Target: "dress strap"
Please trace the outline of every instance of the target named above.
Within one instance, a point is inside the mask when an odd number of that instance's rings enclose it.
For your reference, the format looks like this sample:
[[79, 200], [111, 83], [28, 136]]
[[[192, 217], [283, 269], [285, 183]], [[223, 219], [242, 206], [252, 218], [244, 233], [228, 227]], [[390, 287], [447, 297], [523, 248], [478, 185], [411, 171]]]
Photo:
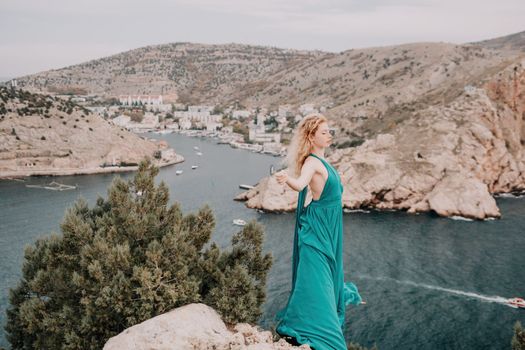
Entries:
[[316, 155], [312, 153], [308, 154], [322, 161], [325, 161], [323, 159]]

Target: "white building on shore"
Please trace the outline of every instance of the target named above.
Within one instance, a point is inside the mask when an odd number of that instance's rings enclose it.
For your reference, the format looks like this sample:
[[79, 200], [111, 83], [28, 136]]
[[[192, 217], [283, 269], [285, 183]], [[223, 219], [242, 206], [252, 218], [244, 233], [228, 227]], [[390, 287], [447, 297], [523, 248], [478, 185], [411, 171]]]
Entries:
[[179, 123], [179, 129], [182, 130], [187, 130], [191, 129], [192, 123], [191, 124], [191, 119], [188, 117], [183, 117], [179, 120], [178, 125]]
[[266, 133], [264, 125], [264, 118], [258, 118], [257, 125], [251, 124], [249, 126], [249, 133], [248, 137], [250, 141], [259, 143], [274, 142], [280, 143], [281, 133]]
[[292, 107], [289, 105], [279, 105], [278, 110], [278, 116], [282, 118], [293, 116]]
[[267, 142], [263, 143], [263, 148], [262, 153], [266, 153], [271, 154], [278, 155], [282, 154], [285, 148], [280, 142]]
[[244, 110], [234, 110], [232, 114], [232, 119], [249, 118], [251, 114], [250, 111]]
[[252, 141], [259, 143], [280, 143], [281, 135], [280, 133], [264, 133], [256, 132]]
[[187, 119], [191, 121], [204, 123], [204, 124], [212, 122], [219, 123], [222, 119], [222, 115], [211, 115], [209, 111], [193, 111], [187, 110], [189, 111], [177, 111], [173, 112], [174, 118]]
[[281, 131], [288, 125], [288, 121], [286, 117], [282, 116], [278, 116], [276, 119], [276, 120], [278, 124], [278, 130]]
[[172, 111], [172, 105], [170, 104], [155, 104], [153, 105], [146, 105], [146, 110], [151, 111], [155, 111], [167, 113]]
[[224, 125], [221, 123], [213, 122], [209, 122], [205, 124], [206, 126], [206, 130], [209, 131], [216, 131], [222, 127]]
[[315, 108], [313, 104], [307, 103], [309, 104], [305, 104], [301, 105], [298, 109], [300, 113], [304, 116], [308, 115], [309, 114], [318, 112], [316, 108]]
[[196, 113], [207, 112], [209, 115], [213, 111], [213, 107], [212, 106], [200, 105], [197, 105], [193, 106], [188, 106], [188, 112]]
[[124, 106], [143, 105], [162, 105], [163, 103], [162, 95], [158, 95], [154, 96], [150, 95], [120, 95], [119, 100], [120, 104]]
[[98, 114], [102, 116], [104, 113], [108, 111], [109, 110], [105, 107], [101, 106], [87, 106], [86, 108], [92, 112]]

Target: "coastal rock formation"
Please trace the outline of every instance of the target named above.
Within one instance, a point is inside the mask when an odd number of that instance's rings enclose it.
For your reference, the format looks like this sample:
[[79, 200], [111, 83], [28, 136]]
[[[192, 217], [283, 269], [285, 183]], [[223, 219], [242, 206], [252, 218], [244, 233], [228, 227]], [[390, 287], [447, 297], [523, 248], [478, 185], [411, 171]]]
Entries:
[[36, 175], [64, 175], [127, 171], [136, 169], [136, 165], [146, 156], [155, 160], [156, 165], [161, 166], [183, 161], [183, 158], [165, 146], [144, 139], [107, 121], [83, 108], [51, 96], [33, 94], [23, 91], [1, 87], [0, 92], [0, 178]]
[[[246, 205], [251, 208], [274, 212], [283, 211], [289, 211], [296, 207], [297, 193], [293, 191], [287, 186], [279, 185], [274, 177], [266, 177], [261, 179], [257, 186], [249, 190], [238, 195], [234, 200], [243, 201], [247, 201]], [[309, 192], [306, 201], [311, 201], [311, 195]]]
[[263, 331], [247, 323], [241, 323], [234, 325], [226, 325], [214, 309], [204, 304], [189, 304], [143, 322], [127, 329], [118, 335], [108, 340], [103, 349], [108, 350], [118, 350], [125, 349], [129, 350], [164, 349], [174, 350], [179, 349], [200, 349], [229, 350], [233, 349], [244, 350], [274, 350], [297, 349], [311, 349], [308, 345], [297, 347], [291, 345], [282, 339], [274, 343], [271, 331]]
[[[344, 206], [353, 209], [367, 207], [382, 209], [399, 209], [411, 212], [433, 211], [442, 216], [460, 216], [477, 219], [502, 216], [491, 194], [503, 192], [519, 192], [525, 189], [525, 59], [510, 65], [482, 83], [480, 88], [468, 87], [451, 102], [444, 105], [434, 105], [412, 112], [389, 133], [380, 134], [357, 147], [337, 150], [327, 159], [342, 173], [344, 186], [343, 201]], [[294, 201], [296, 194], [286, 186], [279, 186], [274, 180], [264, 179], [253, 189], [235, 198], [247, 201], [247, 207], [268, 210], [293, 210], [296, 205]], [[275, 199], [278, 195], [284, 199]]]

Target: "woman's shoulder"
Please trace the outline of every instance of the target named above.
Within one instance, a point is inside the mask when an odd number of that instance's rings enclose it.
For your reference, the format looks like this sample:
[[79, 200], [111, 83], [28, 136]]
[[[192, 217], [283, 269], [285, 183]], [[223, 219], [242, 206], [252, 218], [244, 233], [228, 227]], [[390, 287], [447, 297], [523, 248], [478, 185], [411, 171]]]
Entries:
[[305, 160], [303, 164], [303, 166], [313, 167], [316, 168], [324, 166], [321, 160], [316, 157], [309, 155]]

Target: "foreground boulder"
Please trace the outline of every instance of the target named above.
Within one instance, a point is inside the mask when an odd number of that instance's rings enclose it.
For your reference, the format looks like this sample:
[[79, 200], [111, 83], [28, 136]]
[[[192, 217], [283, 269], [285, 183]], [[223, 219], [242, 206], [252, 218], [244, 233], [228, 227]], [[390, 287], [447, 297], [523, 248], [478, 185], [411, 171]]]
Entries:
[[283, 339], [274, 343], [271, 331], [263, 331], [254, 326], [244, 323], [233, 325], [226, 325], [214, 309], [202, 303], [195, 303], [180, 307], [171, 311], [148, 320], [129, 328], [108, 340], [103, 349], [108, 350], [118, 350], [125, 349], [129, 350], [164, 349], [174, 350], [179, 349], [201, 349], [228, 350], [232, 349], [247, 350], [258, 350], [311, 349], [306, 345], [299, 347], [292, 346]]

